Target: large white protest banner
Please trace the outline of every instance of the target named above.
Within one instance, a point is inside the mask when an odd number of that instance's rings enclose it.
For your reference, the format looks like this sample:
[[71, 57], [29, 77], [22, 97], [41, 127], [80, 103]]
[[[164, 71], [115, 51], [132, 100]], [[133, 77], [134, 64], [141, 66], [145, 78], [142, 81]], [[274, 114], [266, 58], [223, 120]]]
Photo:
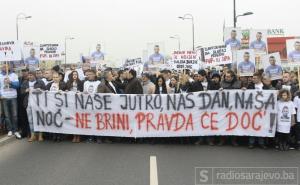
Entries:
[[228, 44], [227, 48], [225, 45], [221, 45], [219, 46], [206, 47], [204, 48], [203, 49], [204, 62], [206, 66], [216, 66], [221, 65], [228, 64], [232, 63], [232, 57], [231, 48]]
[[187, 69], [194, 70], [198, 70], [199, 68], [199, 59], [198, 61], [199, 56], [197, 55], [199, 55], [197, 51], [174, 51], [172, 55], [172, 59], [171, 61], [174, 69], [179, 70]]
[[17, 61], [21, 60], [22, 57], [21, 52], [21, 48], [19, 42], [15, 41], [6, 41], [4, 42], [0, 41], [0, 62], [7, 61]]
[[62, 45], [58, 44], [40, 44], [40, 60], [49, 61], [53, 61], [62, 60], [62, 55], [64, 51]]
[[90, 94], [67, 92], [36, 91], [30, 92], [29, 105], [32, 109], [32, 113], [35, 131], [44, 132], [86, 135], [131, 137], [167, 137], [190, 136], [227, 135], [274, 137], [276, 124], [277, 98], [276, 91], [271, 90], [261, 91], [249, 90], [245, 91], [241, 90], [232, 90], [230, 91], [212, 91], [192, 93], [176, 94], [127, 95], [105, 94]]

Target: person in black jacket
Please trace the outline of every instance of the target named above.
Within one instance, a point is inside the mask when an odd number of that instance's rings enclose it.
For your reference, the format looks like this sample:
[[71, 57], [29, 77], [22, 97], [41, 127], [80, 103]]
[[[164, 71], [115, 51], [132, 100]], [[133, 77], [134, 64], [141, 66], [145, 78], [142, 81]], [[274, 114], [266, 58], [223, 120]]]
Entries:
[[78, 72], [76, 71], [72, 71], [68, 76], [68, 80], [66, 84], [66, 90], [76, 92], [83, 92], [83, 81], [80, 80], [78, 74]]
[[[68, 80], [66, 84], [66, 90], [68, 91], [79, 92], [83, 92], [83, 83], [79, 78], [78, 72], [76, 71], [72, 71], [68, 76]], [[73, 138], [72, 142], [75, 143], [79, 143], [80, 141], [80, 136], [78, 135], [74, 135]]]
[[135, 70], [133, 69], [131, 69], [128, 74], [127, 79], [128, 79], [128, 83], [125, 89], [125, 94], [143, 94], [143, 89], [141, 83], [136, 77], [136, 75], [137, 75]]
[[221, 87], [221, 77], [218, 73], [214, 73], [211, 78], [211, 79], [208, 83], [208, 90], [219, 90]]
[[155, 85], [155, 94], [168, 94], [166, 83], [164, 78], [161, 74], [159, 77], [158, 75]]
[[127, 86], [126, 73], [129, 71], [125, 70], [121, 70], [119, 71], [118, 72], [118, 77], [114, 80], [114, 84], [115, 84], [118, 91], [118, 94], [123, 94], [125, 90], [126, 84]]
[[[203, 91], [204, 89], [201, 81], [204, 80], [198, 77], [197, 79], [196, 77], [196, 81], [192, 82], [190, 87], [188, 91], [189, 92], [196, 92]], [[200, 70], [199, 69], [198, 75], [200, 76], [204, 76], [206, 75], [202, 73], [204, 72], [205, 73], [207, 73], [203, 70]]]
[[53, 81], [48, 84], [47, 83], [46, 90], [51, 91], [65, 91], [66, 89], [66, 84], [62, 81], [60, 79], [60, 75], [58, 73], [54, 72], [53, 75]]
[[[208, 83], [207, 90], [219, 90], [221, 87], [221, 77], [218, 73], [214, 73], [211, 78], [211, 79]], [[208, 144], [211, 146], [215, 145], [214, 144], [214, 142], [218, 137], [216, 136], [208, 136], [207, 139]]]
[[[30, 134], [29, 131], [30, 131], [28, 122], [27, 121], [27, 112], [23, 105], [24, 100], [25, 96], [25, 94], [21, 94], [20, 89], [20, 87], [17, 92], [18, 92], [17, 100], [18, 102], [18, 119], [19, 125], [21, 132], [22, 138], [26, 137]], [[25, 68], [21, 70], [21, 75], [19, 78], [19, 83], [21, 84], [26, 81], [28, 81], [28, 74], [29, 70]], [[1, 110], [0, 112], [0, 118], [1, 116]]]
[[[257, 72], [253, 74], [252, 82], [250, 83], [249, 84], [247, 89], [255, 89], [259, 91], [261, 91], [263, 90], [264, 84], [262, 82], [262, 77], [260, 73]], [[250, 135], [249, 140], [248, 147], [249, 149], [253, 149], [256, 141], [258, 141], [259, 146], [264, 149], [266, 149], [265, 142], [265, 141], [264, 137], [251, 137]]]
[[175, 94], [180, 93], [180, 85], [178, 81], [178, 77], [177, 76], [173, 76], [170, 81], [169, 88], [170, 88], [170, 92], [168, 93], [172, 94]]
[[[28, 105], [29, 92], [35, 90], [33, 89], [45, 90], [45, 85], [43, 81], [39, 79], [36, 79], [34, 71], [30, 71], [28, 74], [28, 80], [23, 82], [21, 85], [20, 92], [23, 97], [24, 97], [23, 102], [23, 106], [27, 111], [28, 126], [26, 127], [30, 129], [31, 136], [28, 140], [28, 142], [32, 142], [32, 141], [36, 140], [36, 138], [35, 133], [33, 129], [33, 125], [32, 108], [29, 106]], [[38, 141], [43, 141], [43, 138], [42, 133], [39, 133], [38, 136]]]
[[[237, 78], [234, 72], [235, 71], [229, 70], [227, 71], [226, 72], [223, 81], [221, 82], [221, 86], [220, 90], [227, 89], [227, 90], [236, 89], [241, 89], [241, 83]], [[231, 140], [231, 144], [234, 146], [238, 146], [237, 139], [237, 137], [235, 136], [229, 136], [227, 137]], [[220, 142], [218, 144], [219, 146], [224, 145], [224, 144], [226, 141], [226, 137], [222, 137], [224, 136], [220, 137]]]
[[[53, 82], [51, 82], [46, 86], [46, 90], [53, 91], [65, 91], [66, 89], [66, 85], [63, 81], [59, 80], [61, 79], [59, 74], [55, 72], [53, 74]], [[53, 138], [52, 136], [53, 141], [58, 142], [62, 141], [62, 134], [52, 134]]]

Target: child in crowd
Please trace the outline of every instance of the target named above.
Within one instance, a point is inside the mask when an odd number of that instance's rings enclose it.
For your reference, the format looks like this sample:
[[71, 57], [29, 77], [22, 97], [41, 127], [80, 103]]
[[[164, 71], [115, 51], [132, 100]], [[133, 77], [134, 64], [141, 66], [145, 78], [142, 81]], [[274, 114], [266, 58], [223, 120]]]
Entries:
[[289, 148], [288, 140], [289, 140], [291, 126], [295, 123], [294, 116], [296, 113], [295, 107], [292, 101], [291, 100], [291, 94], [288, 90], [284, 89], [283, 89], [279, 91], [279, 95], [278, 96], [279, 100], [277, 105], [278, 115], [278, 121], [277, 125], [276, 134], [278, 140], [278, 144], [276, 148], [282, 151], [287, 151]]

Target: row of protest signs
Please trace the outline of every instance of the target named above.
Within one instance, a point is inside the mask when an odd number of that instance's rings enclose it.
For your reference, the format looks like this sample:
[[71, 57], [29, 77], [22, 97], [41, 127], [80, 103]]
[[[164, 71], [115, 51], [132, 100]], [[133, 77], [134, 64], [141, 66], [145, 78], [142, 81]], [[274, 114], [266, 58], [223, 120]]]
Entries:
[[22, 43], [17, 41], [8, 41], [6, 42], [0, 42], [0, 62], [7, 61], [19, 61], [26, 58], [30, 57], [30, 50], [33, 49], [35, 50], [35, 57], [39, 59], [41, 61], [55, 61], [62, 60], [64, 52], [64, 49], [61, 44], [39, 44], [32, 42], [26, 42]]

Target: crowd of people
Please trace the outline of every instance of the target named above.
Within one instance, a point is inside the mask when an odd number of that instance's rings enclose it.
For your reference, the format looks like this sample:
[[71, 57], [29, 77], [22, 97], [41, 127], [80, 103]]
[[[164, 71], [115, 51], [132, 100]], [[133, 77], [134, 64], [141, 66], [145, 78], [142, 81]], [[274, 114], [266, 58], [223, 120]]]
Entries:
[[[39, 141], [46, 139], [52, 140], [57, 142], [68, 139], [70, 136], [62, 134], [38, 133], [34, 131], [33, 124], [32, 109], [28, 104], [29, 92], [33, 90], [62, 91], [68, 91], [88, 93], [138, 94], [164, 94], [185, 93], [214, 90], [251, 89], [262, 90], [278, 90], [278, 99], [277, 114], [271, 120], [276, 127], [276, 137], [272, 138], [257, 137], [223, 136], [192, 137], [170, 138], [130, 139], [121, 138], [84, 136], [76, 135], [72, 136], [72, 142], [76, 143], [84, 141], [101, 143], [106, 142], [146, 142], [155, 143], [166, 142], [202, 144], [217, 145], [231, 144], [235, 146], [246, 143], [251, 150], [257, 145], [265, 150], [267, 146], [282, 150], [288, 150], [292, 148], [300, 149], [300, 94], [297, 73], [292, 71], [283, 71], [281, 67], [275, 66], [274, 58], [270, 57], [271, 69], [266, 71], [259, 70], [250, 76], [237, 76], [237, 70], [231, 70], [231, 65], [225, 65], [218, 71], [213, 68], [200, 69], [199, 71], [184, 70], [178, 71], [165, 69], [160, 71], [150, 72], [144, 72], [140, 75], [133, 69], [115, 69], [108, 67], [104, 69], [97, 69], [95, 63], [86, 61], [79, 66], [75, 65], [71, 65], [70, 69], [65, 70], [59, 66], [55, 66], [51, 69], [39, 69], [39, 61], [35, 56], [35, 50], [31, 48], [29, 57], [24, 62], [24, 67], [18, 75], [7, 65], [3, 65], [0, 77], [1, 101], [1, 120], [0, 125], [2, 129], [5, 127], [8, 137], [14, 136], [18, 139], [27, 138], [28, 142]], [[149, 59], [151, 64], [156, 63], [163, 63], [163, 58], [159, 51], [159, 47], [155, 46], [154, 50], [155, 52]], [[100, 50], [102, 45], [97, 45], [97, 51], [92, 54], [93, 59], [104, 59], [104, 55]], [[276, 80], [272, 80], [272, 73], [274, 67], [277, 76], [278, 74], [283, 78]]]
[[[50, 139], [54, 141], [60, 141], [68, 139], [67, 135], [60, 134], [40, 133], [34, 132], [31, 108], [28, 104], [29, 91], [35, 89], [53, 91], [69, 91], [91, 93], [135, 94], [163, 94], [178, 93], [195, 92], [211, 90], [249, 89], [264, 90], [279, 90], [278, 99], [278, 112], [282, 112], [281, 116], [284, 116], [289, 122], [282, 122], [274, 120], [274, 124], [277, 124], [276, 138], [250, 137], [240, 137], [236, 136], [224, 137], [220, 136], [177, 138], [164, 138], [138, 139], [138, 142], [148, 142], [152, 143], [163, 142], [172, 142], [202, 144], [206, 142], [210, 145], [223, 145], [227, 143], [237, 146], [246, 142], [249, 148], [254, 148], [257, 142], [258, 146], [264, 149], [272, 145], [281, 150], [288, 150], [291, 146], [300, 149], [300, 95], [297, 77], [297, 74], [293, 72], [283, 72], [282, 76], [282, 80], [272, 80], [263, 71], [259, 71], [248, 77], [238, 77], [235, 72], [224, 66], [222, 70], [218, 71], [206, 69], [202, 69], [197, 72], [186, 70], [180, 72], [165, 70], [154, 73], [143, 72], [141, 76], [137, 76], [136, 70], [130, 69], [122, 69], [115, 70], [107, 67], [104, 71], [91, 69], [90, 63], [84, 63], [80, 68], [73, 64], [70, 69], [65, 71], [58, 66], [53, 67], [52, 69], [42, 70], [28, 65], [36, 63], [27, 63], [27, 67], [22, 70], [19, 76], [12, 70], [7, 71], [7, 66], [3, 65], [0, 77], [1, 87], [2, 114], [3, 119], [2, 123], [6, 125], [9, 138], [14, 134], [17, 139], [28, 138], [28, 142], [39, 141], [46, 139]], [[83, 141], [102, 143], [103, 142], [131, 142], [134, 140], [108, 137], [90, 137], [75, 135], [72, 138], [72, 142], [77, 143]], [[296, 115], [296, 109], [299, 110]]]

